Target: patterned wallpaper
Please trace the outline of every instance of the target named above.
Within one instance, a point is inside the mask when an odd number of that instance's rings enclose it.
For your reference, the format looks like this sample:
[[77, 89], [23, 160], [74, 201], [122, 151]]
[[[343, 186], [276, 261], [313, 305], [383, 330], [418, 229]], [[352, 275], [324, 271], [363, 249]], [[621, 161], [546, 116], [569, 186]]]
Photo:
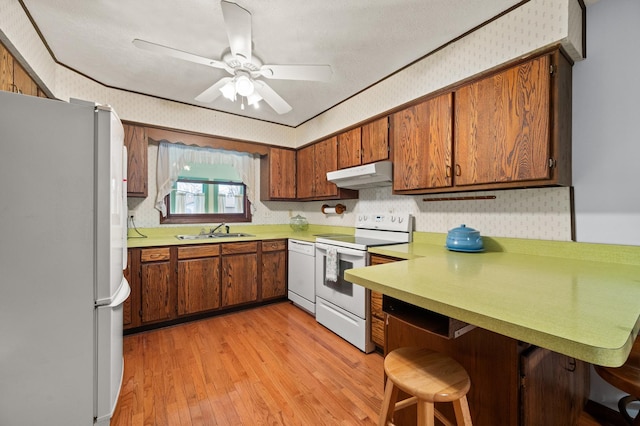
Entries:
[[[582, 56], [580, 11], [578, 0], [532, 0], [488, 25], [396, 74], [295, 129], [107, 88], [54, 63], [24, 14], [17, 0], [0, 0], [0, 38], [23, 60], [39, 81], [58, 98], [67, 99], [71, 97], [91, 100], [112, 105], [122, 119], [291, 147], [297, 147], [347, 127], [465, 78], [538, 49], [561, 42], [576, 61]], [[410, 211], [415, 214], [417, 231], [443, 232], [462, 223], [480, 230], [485, 235], [564, 240], [571, 239], [571, 210], [569, 188], [556, 188], [498, 191], [496, 200], [478, 201], [423, 202], [421, 196], [393, 196], [389, 188], [362, 190], [359, 201], [346, 201], [347, 213], [341, 216], [325, 216], [320, 211], [321, 202], [255, 202], [254, 224], [287, 223], [290, 216], [302, 212], [312, 223], [353, 226], [356, 212], [374, 210]], [[129, 199], [129, 208], [134, 212], [138, 227], [159, 226], [158, 212], [153, 208], [157, 147], [151, 145], [149, 151], [150, 197], [145, 200]]]

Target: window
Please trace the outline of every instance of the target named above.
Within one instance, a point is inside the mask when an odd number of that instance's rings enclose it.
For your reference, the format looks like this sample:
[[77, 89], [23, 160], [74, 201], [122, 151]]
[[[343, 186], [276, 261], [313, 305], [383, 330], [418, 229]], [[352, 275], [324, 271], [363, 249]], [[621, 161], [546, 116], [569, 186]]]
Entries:
[[165, 201], [167, 205], [167, 216], [161, 219], [161, 223], [197, 223], [220, 222], [251, 222], [250, 203], [246, 195], [246, 186], [240, 182], [223, 182], [180, 178], [175, 183], [170, 194], [166, 196]]
[[251, 154], [182, 145], [174, 143], [160, 142], [158, 150], [157, 176], [158, 182], [158, 193], [156, 199], [156, 207], [160, 212], [160, 224], [235, 222], [251, 222], [251, 201], [255, 194], [255, 157]]

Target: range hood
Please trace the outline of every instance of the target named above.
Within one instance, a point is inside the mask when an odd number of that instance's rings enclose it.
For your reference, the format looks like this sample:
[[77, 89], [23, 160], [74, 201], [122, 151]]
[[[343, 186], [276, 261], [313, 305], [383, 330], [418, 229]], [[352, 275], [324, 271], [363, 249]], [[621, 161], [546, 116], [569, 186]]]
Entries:
[[342, 188], [355, 189], [361, 189], [375, 187], [390, 186], [392, 183], [392, 165], [391, 161], [382, 161], [380, 162], [363, 165], [335, 171], [327, 172], [327, 180]]

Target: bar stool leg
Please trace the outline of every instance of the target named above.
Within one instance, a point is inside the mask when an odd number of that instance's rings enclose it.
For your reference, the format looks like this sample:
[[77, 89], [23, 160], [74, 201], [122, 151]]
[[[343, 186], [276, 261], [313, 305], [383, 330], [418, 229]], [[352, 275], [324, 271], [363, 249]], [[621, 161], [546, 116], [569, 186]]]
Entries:
[[434, 426], [435, 422], [434, 421], [435, 418], [434, 413], [434, 404], [420, 399], [418, 399], [417, 404], [417, 424], [420, 426]]
[[453, 402], [456, 419], [458, 425], [471, 425], [472, 423], [469, 407], [466, 394], [459, 399]]
[[378, 422], [378, 426], [386, 426], [388, 422], [391, 422], [399, 392], [399, 388], [395, 386], [391, 380], [387, 379], [385, 390], [384, 399], [382, 403], [382, 410]]

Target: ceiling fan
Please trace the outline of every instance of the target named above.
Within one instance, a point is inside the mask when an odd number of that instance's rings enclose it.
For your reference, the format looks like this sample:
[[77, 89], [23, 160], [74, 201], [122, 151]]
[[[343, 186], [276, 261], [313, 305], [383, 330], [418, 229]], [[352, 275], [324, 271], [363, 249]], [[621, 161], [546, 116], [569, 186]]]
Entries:
[[241, 96], [241, 108], [244, 109], [244, 97], [247, 101], [247, 104], [257, 106], [259, 101], [263, 99], [279, 114], [284, 114], [292, 110], [291, 106], [266, 83], [260, 77], [271, 79], [316, 81], [329, 81], [332, 74], [330, 65], [266, 65], [256, 56], [252, 54], [252, 36], [251, 13], [235, 3], [222, 0], [221, 6], [227, 34], [229, 41], [229, 50], [223, 54], [221, 60], [215, 60], [154, 43], [134, 38], [133, 43], [136, 47], [150, 51], [165, 54], [177, 58], [227, 71], [233, 77], [223, 77], [196, 97], [196, 101], [207, 103], [212, 102], [221, 95], [232, 101], [236, 101], [237, 96]]

